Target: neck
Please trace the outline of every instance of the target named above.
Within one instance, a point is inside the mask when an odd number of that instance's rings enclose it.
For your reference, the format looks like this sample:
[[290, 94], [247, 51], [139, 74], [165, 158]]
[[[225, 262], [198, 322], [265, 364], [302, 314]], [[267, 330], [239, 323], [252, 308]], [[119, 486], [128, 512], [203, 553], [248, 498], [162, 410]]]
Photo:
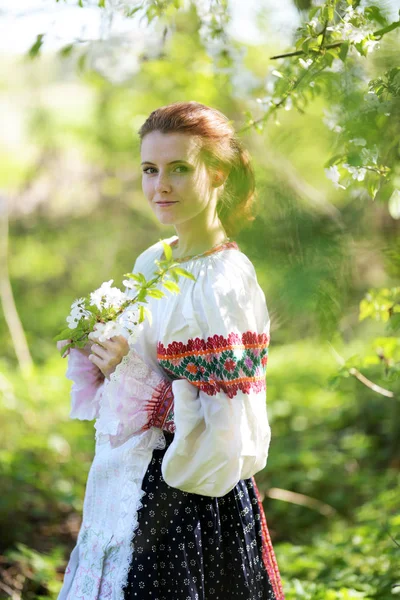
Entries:
[[191, 256], [204, 253], [213, 246], [226, 241], [227, 235], [225, 230], [220, 222], [217, 222], [212, 228], [202, 229], [188, 230], [179, 226], [175, 226], [176, 232], [178, 236], [179, 240], [178, 244], [174, 247], [173, 254], [174, 258], [182, 258], [186, 256]]

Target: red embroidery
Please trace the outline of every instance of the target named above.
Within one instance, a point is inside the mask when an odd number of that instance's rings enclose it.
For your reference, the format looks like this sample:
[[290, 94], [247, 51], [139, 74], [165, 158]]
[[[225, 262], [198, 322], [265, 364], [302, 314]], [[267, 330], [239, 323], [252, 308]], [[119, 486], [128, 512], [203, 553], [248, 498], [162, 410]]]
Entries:
[[199, 338], [189, 339], [186, 343], [173, 341], [166, 348], [160, 341], [157, 348], [158, 352], [157, 357], [160, 364], [168, 373], [178, 378], [184, 378], [209, 395], [214, 395], [223, 390], [231, 399], [240, 391], [247, 393], [254, 391], [258, 393], [266, 389], [265, 377], [268, 349], [270, 338], [268, 334], [248, 331], [242, 334], [233, 332], [226, 337], [216, 334], [205, 339]]
[[230, 333], [226, 339], [221, 335], [215, 335], [206, 339], [199, 338], [189, 339], [187, 343], [172, 341], [166, 348], [160, 341], [158, 345], [158, 358], [162, 359], [166, 357], [170, 359], [177, 359], [188, 355], [205, 354], [209, 353], [210, 351], [219, 352], [223, 350], [238, 347], [261, 348], [269, 345], [270, 340], [270, 336], [265, 333], [257, 334], [250, 331], [242, 334]]
[[147, 429], [153, 426], [162, 429], [169, 431], [173, 433], [175, 430], [175, 425], [173, 421], [170, 417], [170, 413], [173, 413], [173, 400], [172, 383], [167, 380], [163, 380], [157, 387], [154, 392], [152, 397], [145, 407], [149, 415], [149, 419], [144, 429]]
[[253, 475], [252, 480], [256, 494], [261, 518], [262, 538], [262, 556], [264, 564], [267, 570], [268, 574], [276, 599], [277, 600], [284, 600], [284, 596], [281, 578], [278, 566], [270, 537], [266, 519], [260, 495], [254, 476]]

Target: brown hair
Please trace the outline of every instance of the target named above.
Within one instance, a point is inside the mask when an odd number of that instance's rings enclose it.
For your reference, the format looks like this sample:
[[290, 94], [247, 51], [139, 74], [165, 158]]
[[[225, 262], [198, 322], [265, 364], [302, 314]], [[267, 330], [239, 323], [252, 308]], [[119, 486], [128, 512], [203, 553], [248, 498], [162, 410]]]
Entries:
[[221, 189], [217, 205], [217, 213], [228, 235], [235, 235], [247, 222], [254, 221], [255, 217], [251, 213], [255, 197], [255, 179], [250, 156], [237, 137], [231, 123], [225, 115], [218, 110], [194, 101], [174, 103], [160, 107], [152, 112], [138, 131], [141, 141], [148, 132], [159, 131], [163, 133], [174, 132], [181, 132], [199, 137], [200, 156], [206, 165], [211, 168], [222, 168], [228, 175]]

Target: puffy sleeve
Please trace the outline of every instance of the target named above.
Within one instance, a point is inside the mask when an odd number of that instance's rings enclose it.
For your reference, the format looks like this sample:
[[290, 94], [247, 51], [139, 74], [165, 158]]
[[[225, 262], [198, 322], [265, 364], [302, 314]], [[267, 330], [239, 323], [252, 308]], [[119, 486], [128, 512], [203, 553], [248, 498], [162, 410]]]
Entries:
[[217, 255], [206, 268], [201, 270], [190, 294], [190, 311], [186, 300], [185, 310], [164, 333], [164, 339], [160, 339], [157, 346], [157, 361], [172, 380], [174, 429], [174, 439], [165, 453], [162, 464], [162, 475], [169, 485], [187, 492], [216, 497], [225, 495], [242, 479], [249, 478], [266, 466], [271, 434], [266, 407], [266, 370], [270, 337], [270, 320], [264, 293], [258, 283], [254, 267], [246, 255], [235, 251], [235, 262]]
[[73, 382], [71, 389], [71, 404], [70, 419], [91, 420], [96, 418], [99, 413], [100, 396], [104, 383], [104, 377], [99, 368], [95, 365], [83, 354], [75, 348], [71, 348], [68, 358], [68, 365], [66, 373], [66, 377]]
[[[103, 374], [99, 368], [89, 360], [89, 358], [75, 348], [71, 348], [68, 358], [68, 364], [65, 376], [73, 382], [70, 395], [71, 399], [71, 404], [70, 419], [91, 420], [98, 418], [100, 413], [101, 399], [104, 389], [105, 383], [105, 379]], [[142, 253], [136, 260], [132, 272], [139, 272], [141, 268]]]

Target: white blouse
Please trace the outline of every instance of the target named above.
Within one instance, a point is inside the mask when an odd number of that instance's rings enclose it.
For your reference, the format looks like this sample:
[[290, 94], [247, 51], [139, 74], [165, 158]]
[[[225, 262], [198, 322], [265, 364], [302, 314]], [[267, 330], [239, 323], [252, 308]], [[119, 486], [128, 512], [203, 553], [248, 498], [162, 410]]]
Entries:
[[[183, 262], [182, 266], [194, 275], [196, 281], [183, 277], [179, 279], [180, 294], [174, 294], [159, 286], [167, 294], [162, 300], [148, 297], [148, 306], [152, 314], [152, 324], [146, 319], [139, 327], [139, 334], [129, 353], [117, 367], [110, 379], [99, 383], [94, 370], [98, 368], [80, 354], [70, 351], [67, 375], [74, 382], [71, 390], [72, 408], [70, 417], [82, 419], [96, 419], [96, 452], [87, 483], [81, 528], [76, 546], [71, 554], [59, 600], [123, 599], [123, 590], [134, 546], [134, 535], [143, 492], [141, 485], [154, 449], [166, 447], [163, 430], [153, 427], [143, 432], [143, 410], [138, 419], [142, 397], [144, 403], [159, 383], [172, 382], [173, 402], [171, 412], [175, 425], [174, 439], [166, 451], [162, 463], [162, 473], [167, 484], [184, 491], [214, 497], [224, 496], [242, 479], [249, 478], [266, 467], [271, 434], [267, 413], [265, 377], [270, 336], [270, 321], [264, 293], [258, 283], [253, 264], [232, 242], [207, 255]], [[163, 248], [160, 240], [143, 252], [136, 260], [133, 272], [142, 272], [148, 280], [156, 269], [154, 260], [163, 258]], [[146, 368], [135, 372], [135, 359], [138, 355]], [[163, 241], [170, 243], [176, 240], [176, 235]], [[133, 386], [132, 372], [138, 380]], [[136, 407], [129, 412], [127, 406]]]

